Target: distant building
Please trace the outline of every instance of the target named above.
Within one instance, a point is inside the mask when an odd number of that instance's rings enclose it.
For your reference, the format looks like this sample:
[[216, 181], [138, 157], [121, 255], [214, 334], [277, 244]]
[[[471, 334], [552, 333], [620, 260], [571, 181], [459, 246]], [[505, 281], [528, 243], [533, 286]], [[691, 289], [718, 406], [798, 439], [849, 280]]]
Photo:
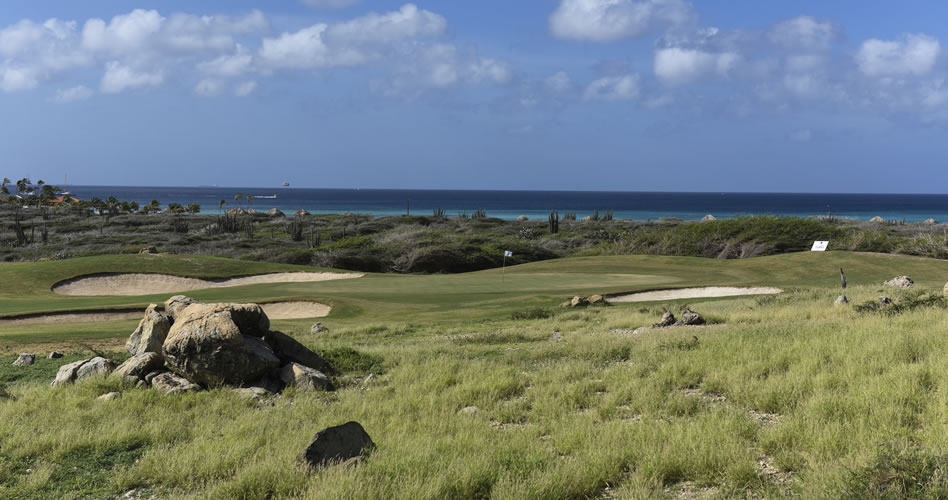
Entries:
[[47, 202], [50, 205], [59, 205], [65, 203], [69, 200], [68, 202], [73, 203], [78, 203], [81, 201], [75, 197], [69, 196], [61, 196], [56, 198], [52, 199]]

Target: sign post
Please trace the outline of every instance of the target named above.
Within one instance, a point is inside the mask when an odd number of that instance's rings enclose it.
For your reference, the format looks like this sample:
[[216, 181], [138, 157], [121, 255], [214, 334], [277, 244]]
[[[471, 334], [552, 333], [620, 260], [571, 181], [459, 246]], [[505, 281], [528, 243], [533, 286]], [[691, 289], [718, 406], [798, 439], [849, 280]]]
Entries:
[[505, 278], [505, 266], [506, 258], [508, 257], [512, 257], [513, 255], [511, 251], [504, 251], [503, 263], [502, 270], [502, 283], [504, 282]]
[[811, 248], [811, 251], [820, 252], [825, 252], [827, 249], [829, 241], [814, 241], [814, 242]]

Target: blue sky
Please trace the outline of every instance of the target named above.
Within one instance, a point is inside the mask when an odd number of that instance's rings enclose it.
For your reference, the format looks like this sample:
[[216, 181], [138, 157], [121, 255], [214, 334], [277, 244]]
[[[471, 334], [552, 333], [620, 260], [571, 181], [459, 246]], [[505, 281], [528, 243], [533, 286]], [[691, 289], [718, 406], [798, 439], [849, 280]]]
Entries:
[[549, 189], [683, 191], [948, 192], [943, 160], [948, 152], [948, 66], [940, 41], [947, 37], [948, 2], [811, 1], [794, 2], [649, 0], [502, 0], [407, 2], [358, 0], [192, 1], [47, 0], [42, 2], [6, 0], [0, 10], [0, 176], [58, 181], [68, 174], [70, 184], [273, 186], [287, 180], [299, 187]]

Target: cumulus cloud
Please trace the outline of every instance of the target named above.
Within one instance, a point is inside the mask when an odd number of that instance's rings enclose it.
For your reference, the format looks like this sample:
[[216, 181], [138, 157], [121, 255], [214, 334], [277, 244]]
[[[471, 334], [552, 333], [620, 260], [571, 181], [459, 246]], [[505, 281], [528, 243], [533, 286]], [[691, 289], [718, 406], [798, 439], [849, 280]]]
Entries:
[[896, 40], [888, 41], [876, 39], [864, 40], [856, 56], [856, 60], [861, 72], [868, 76], [881, 76], [924, 75], [930, 73], [934, 66], [941, 49], [939, 40], [924, 34], [906, 34]]
[[640, 37], [648, 33], [655, 24], [676, 25], [685, 23], [693, 17], [693, 10], [690, 4], [683, 0], [562, 0], [549, 19], [549, 28], [554, 36], [564, 39], [585, 40], [604, 42]]
[[80, 86], [73, 87], [71, 88], [58, 90], [52, 100], [59, 103], [67, 103], [85, 100], [90, 98], [94, 93], [94, 91], [85, 86]]
[[741, 56], [733, 52], [710, 52], [699, 49], [691, 49], [676, 47], [657, 49], [654, 59], [654, 72], [665, 83], [674, 85], [688, 83], [707, 75], [726, 77], [739, 61]]
[[222, 82], [212, 79], [204, 79], [199, 82], [196, 85], [193, 89], [194, 94], [206, 97], [211, 97], [219, 95], [221, 92], [222, 86]]
[[583, 97], [585, 101], [596, 100], [632, 100], [638, 98], [640, 93], [639, 82], [639, 75], [635, 74], [621, 76], [601, 78], [590, 83], [586, 88]]
[[783, 21], [773, 26], [768, 33], [768, 37], [771, 42], [786, 49], [801, 49], [807, 51], [820, 51], [828, 49], [830, 45], [839, 35], [839, 27], [828, 21], [820, 21], [810, 16], [803, 15], [798, 17]]
[[334, 42], [392, 42], [402, 40], [437, 36], [443, 34], [447, 27], [447, 21], [442, 16], [426, 10], [420, 9], [415, 4], [406, 4], [397, 11], [381, 14], [373, 13], [345, 22], [333, 25], [327, 30], [327, 36]]
[[164, 77], [162, 72], [152, 72], [138, 71], [117, 61], [113, 61], [106, 64], [106, 71], [100, 84], [100, 91], [107, 94], [113, 94], [122, 92], [129, 89], [133, 89], [159, 85], [163, 83]]

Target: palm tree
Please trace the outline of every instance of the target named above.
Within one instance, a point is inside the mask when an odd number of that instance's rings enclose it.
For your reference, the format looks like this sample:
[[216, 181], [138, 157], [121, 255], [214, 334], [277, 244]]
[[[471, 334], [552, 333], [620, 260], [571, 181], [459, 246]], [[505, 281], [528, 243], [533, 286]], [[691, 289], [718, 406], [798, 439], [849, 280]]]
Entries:
[[240, 199], [241, 201], [244, 197], [244, 194], [240, 192], [238, 192], [234, 197], [235, 202], [238, 206], [238, 209], [240, 206]]
[[160, 212], [160, 203], [156, 200], [152, 200], [150, 204], [145, 209], [149, 212]]
[[226, 200], [221, 199], [219, 203], [219, 214], [222, 214], [222, 210], [225, 205], [227, 204]]
[[195, 214], [199, 213], [201, 209], [199, 204], [195, 203], [192, 203], [187, 206], [187, 212], [190, 214]]
[[140, 208], [138, 203], [135, 201], [133, 201], [129, 203], [129, 207], [132, 212], [137, 212], [139, 209]]
[[16, 193], [18, 197], [21, 193], [26, 191], [27, 187], [30, 183], [29, 178], [23, 178], [15, 182], [16, 188]]
[[252, 204], [255, 198], [251, 195], [246, 195], [246, 199], [248, 204], [248, 209], [251, 208], [252, 208]]

